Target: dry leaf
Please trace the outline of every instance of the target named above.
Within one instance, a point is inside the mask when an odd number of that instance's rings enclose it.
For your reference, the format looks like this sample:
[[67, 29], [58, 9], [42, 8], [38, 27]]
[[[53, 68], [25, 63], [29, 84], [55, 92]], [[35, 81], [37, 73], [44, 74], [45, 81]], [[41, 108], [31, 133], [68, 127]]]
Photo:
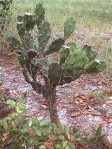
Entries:
[[70, 127], [69, 130], [72, 135], [74, 132], [74, 127]]
[[97, 116], [101, 116], [101, 114], [97, 112], [90, 112], [91, 115]]
[[30, 129], [29, 127], [28, 131], [30, 135], [30, 136], [34, 137], [35, 135], [31, 127]]
[[45, 142], [42, 144], [48, 148], [50, 148], [54, 146], [54, 143], [52, 142]]
[[9, 132], [5, 133], [3, 133], [3, 137], [2, 140], [3, 142], [6, 141], [7, 137], [8, 139]]
[[48, 108], [46, 105], [42, 104], [41, 107], [45, 109], [49, 109]]
[[107, 124], [107, 121], [103, 120], [99, 121], [98, 122], [99, 125], [106, 124]]
[[72, 117], [76, 117], [81, 115], [81, 112], [80, 111], [76, 111], [72, 113], [71, 116]]

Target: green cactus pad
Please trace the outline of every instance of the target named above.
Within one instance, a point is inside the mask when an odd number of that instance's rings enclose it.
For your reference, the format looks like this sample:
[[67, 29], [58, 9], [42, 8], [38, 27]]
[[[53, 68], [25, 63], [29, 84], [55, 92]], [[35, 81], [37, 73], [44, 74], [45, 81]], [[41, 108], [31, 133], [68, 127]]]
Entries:
[[65, 61], [67, 57], [68, 56], [70, 51], [69, 47], [64, 47], [61, 49], [60, 58], [60, 65], [62, 65]]
[[20, 41], [13, 37], [10, 37], [8, 40], [11, 46], [15, 49], [17, 49], [17, 50], [22, 48], [22, 46], [20, 42]]
[[44, 54], [44, 56], [51, 54], [60, 50], [64, 44], [64, 40], [65, 41], [63, 38], [59, 38], [55, 40], [51, 43], [51, 44], [48, 49]]
[[72, 42], [69, 42], [67, 45], [66, 47], [66, 45], [62, 47], [64, 48], [61, 49], [60, 58], [60, 64], [63, 64], [68, 56], [71, 50], [72, 53], [76, 48], [76, 44]]
[[44, 9], [42, 4], [38, 3], [40, 4], [36, 5], [35, 11], [34, 11], [36, 15], [37, 18], [36, 21], [37, 19], [36, 23], [39, 28], [41, 24], [44, 19], [45, 11], [45, 9]]
[[19, 62], [22, 67], [23, 69], [26, 64], [26, 59], [23, 55], [19, 55], [18, 58]]
[[68, 18], [64, 24], [64, 34], [65, 40], [67, 38], [74, 32], [75, 28], [76, 22], [73, 17], [69, 17], [71, 18]]
[[104, 71], [106, 67], [106, 63], [104, 61], [100, 61], [96, 59], [90, 62], [90, 63], [85, 66], [85, 69], [87, 73], [96, 73]]
[[39, 29], [38, 35], [39, 33], [38, 42], [40, 51], [43, 51], [45, 48], [51, 36], [51, 32], [50, 25], [47, 21], [43, 21]]
[[63, 68], [66, 69], [72, 70], [72, 69], [76, 70], [74, 69], [84, 69], [82, 68], [86, 65], [87, 61], [87, 57], [85, 52], [81, 50], [75, 50], [74, 52], [70, 52], [70, 53], [66, 59], [65, 63], [63, 64]]
[[25, 30], [24, 23], [22, 22], [18, 22], [17, 25], [18, 35], [19, 33], [20, 38], [23, 38], [25, 34]]
[[84, 45], [83, 49], [86, 53], [88, 58], [90, 61], [96, 58], [97, 54], [97, 52], [96, 52], [92, 50], [91, 51], [91, 46], [85, 45]]
[[35, 18], [35, 16], [30, 13], [25, 13], [24, 16], [24, 23], [26, 31], [29, 31], [33, 29], [36, 21]]

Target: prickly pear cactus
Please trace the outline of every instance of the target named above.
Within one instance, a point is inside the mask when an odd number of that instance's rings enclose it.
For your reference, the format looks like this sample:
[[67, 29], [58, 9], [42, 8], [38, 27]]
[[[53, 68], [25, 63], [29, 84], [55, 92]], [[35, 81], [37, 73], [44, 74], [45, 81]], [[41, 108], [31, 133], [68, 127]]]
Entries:
[[[74, 32], [76, 23], [73, 17], [68, 18], [65, 22], [64, 25], [64, 30], [63, 37], [58, 37], [60, 38], [54, 39], [51, 43], [51, 36], [52, 38], [50, 25], [45, 19], [45, 10], [42, 5], [43, 4], [38, 4], [35, 9], [34, 14], [28, 13], [26, 13], [22, 16], [18, 16], [17, 21], [18, 19], [17, 27], [18, 33], [20, 37], [20, 40], [15, 39], [14, 37], [10, 38], [10, 42], [12, 46], [16, 49], [18, 56], [19, 61], [23, 69], [23, 73], [27, 82], [30, 83], [35, 90], [41, 92], [45, 92], [45, 86], [41, 85], [36, 79], [38, 74], [42, 76], [44, 80], [46, 86], [46, 82], [50, 84], [53, 88], [60, 84], [68, 83], [80, 77], [81, 74], [86, 73], [97, 73], [102, 71], [106, 68], [105, 62], [101, 62], [96, 59], [97, 54], [90, 46], [86, 45], [81, 49], [78, 49], [75, 43], [73, 42], [69, 42], [67, 43], [65, 42], [72, 34]], [[56, 52], [60, 52], [60, 62], [53, 62], [48, 59], [49, 55]], [[33, 33], [34, 27], [36, 31], [36, 39], [34, 39]], [[36, 40], [38, 43], [37, 45], [35, 42]]]
[[[88, 73], [97, 73], [102, 71], [106, 68], [105, 62], [101, 62], [96, 59], [97, 54], [96, 52], [92, 50], [90, 46], [86, 45], [81, 49], [77, 48], [75, 43], [73, 42], [67, 42], [66, 40], [71, 36], [74, 31], [76, 22], [75, 21], [72, 17], [68, 18], [66, 22], [65, 20], [64, 26], [64, 30], [63, 37], [59, 37], [55, 39], [52, 42], [51, 37], [52, 37], [51, 32], [50, 24], [45, 20], [45, 10], [42, 5], [43, 4], [38, 4], [35, 9], [34, 14], [28, 13], [26, 13], [22, 16], [18, 16], [17, 21], [18, 19], [17, 28], [18, 32], [20, 39], [21, 40], [18, 40], [13, 37], [9, 38], [10, 43], [17, 53], [19, 62], [22, 68], [23, 74], [25, 78], [25, 79], [32, 87], [35, 91], [41, 94], [47, 99], [50, 116], [52, 122], [57, 124], [59, 122], [56, 105], [56, 86], [65, 84], [66, 83], [70, 83], [70, 82], [79, 78], [81, 74]], [[52, 54], [56, 52], [60, 53], [60, 61], [58, 62], [54, 62], [49, 59], [49, 54], [50, 56]], [[38, 75], [42, 77], [44, 81], [44, 83], [37, 79]], [[36, 40], [34, 37], [34, 30], [36, 30]]]

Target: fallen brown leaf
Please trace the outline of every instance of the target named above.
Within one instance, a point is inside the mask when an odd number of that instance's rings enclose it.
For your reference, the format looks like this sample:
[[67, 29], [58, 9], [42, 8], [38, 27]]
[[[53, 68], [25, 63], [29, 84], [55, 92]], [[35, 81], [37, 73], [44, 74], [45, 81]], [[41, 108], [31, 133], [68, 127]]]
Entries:
[[42, 104], [41, 107], [45, 109], [49, 109], [48, 108], [46, 105]]
[[34, 130], [33, 132], [32, 128], [29, 128], [28, 131], [30, 136], [34, 137], [35, 135]]
[[54, 143], [52, 142], [45, 142], [42, 144], [48, 148], [50, 148], [54, 146]]
[[103, 120], [99, 121], [98, 122], [99, 125], [105, 124], [109, 123], [107, 121]]
[[81, 115], [81, 112], [80, 111], [76, 111], [72, 113], [71, 116], [72, 117], [76, 117]]
[[91, 115], [97, 116], [101, 116], [101, 114], [97, 112], [90, 112]]
[[3, 133], [3, 137], [2, 140], [3, 142], [6, 141], [7, 137], [8, 139], [9, 133], [10, 132], [5, 132], [7, 133]]

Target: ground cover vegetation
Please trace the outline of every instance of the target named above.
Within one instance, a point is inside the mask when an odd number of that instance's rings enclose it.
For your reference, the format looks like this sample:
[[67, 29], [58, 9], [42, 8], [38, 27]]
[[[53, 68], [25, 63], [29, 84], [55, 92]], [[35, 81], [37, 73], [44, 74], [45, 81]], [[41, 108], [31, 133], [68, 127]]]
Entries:
[[1, 95], [0, 100], [0, 110], [1, 108], [0, 115], [0, 148], [11, 149], [16, 149], [16, 148], [20, 149], [25, 148], [29, 148], [34, 149], [32, 148], [41, 149], [49, 149], [47, 148], [54, 149], [75, 149], [75, 148], [80, 149], [87, 148], [87, 149], [90, 147], [95, 149], [99, 148], [103, 149], [107, 149], [108, 147], [105, 142], [105, 135], [102, 134], [102, 129], [101, 125], [97, 130], [94, 130], [94, 133], [92, 138], [91, 139], [87, 139], [84, 135], [83, 133], [79, 133], [79, 131], [77, 127], [73, 127], [69, 128], [61, 124], [58, 125], [58, 127], [53, 123], [52, 123], [48, 120], [42, 120], [40, 121], [36, 119], [32, 118], [28, 119], [24, 119], [25, 105], [21, 102], [15, 102], [15, 101], [11, 99], [7, 99], [5, 103]]

